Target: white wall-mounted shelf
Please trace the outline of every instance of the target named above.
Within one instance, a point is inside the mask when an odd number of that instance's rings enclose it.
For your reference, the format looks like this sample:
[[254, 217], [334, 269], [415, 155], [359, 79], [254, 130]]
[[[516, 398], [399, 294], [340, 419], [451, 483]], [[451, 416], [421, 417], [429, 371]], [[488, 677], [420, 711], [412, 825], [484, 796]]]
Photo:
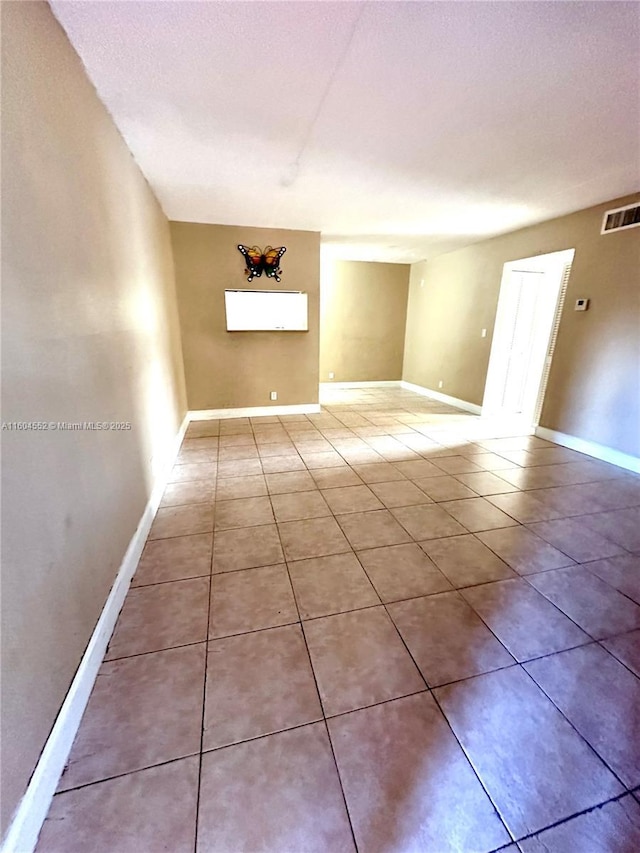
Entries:
[[225, 294], [226, 322], [227, 331], [308, 331], [308, 297], [306, 292], [274, 290], [236, 290], [226, 289]]

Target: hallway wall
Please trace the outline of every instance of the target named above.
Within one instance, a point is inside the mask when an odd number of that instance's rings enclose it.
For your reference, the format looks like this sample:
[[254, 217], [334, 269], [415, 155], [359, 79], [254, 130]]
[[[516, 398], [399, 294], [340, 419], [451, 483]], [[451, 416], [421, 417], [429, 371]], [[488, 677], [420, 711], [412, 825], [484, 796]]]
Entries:
[[320, 371], [321, 382], [331, 381], [328, 375], [330, 371], [335, 373], [335, 381], [384, 381], [401, 379], [403, 358], [410, 265], [401, 264], [340, 261], [323, 262], [321, 278]]
[[186, 406], [169, 230], [166, 218], [46, 2], [2, 2], [2, 155], [4, 162], [2, 198], [3, 374], [3, 422], [131, 422], [131, 430], [113, 431], [3, 430], [2, 513], [2, 833], [6, 829], [31, 775], [94, 628], [157, 475], [168, 461]]
[[[640, 337], [637, 330], [640, 316], [640, 228], [601, 236], [600, 232], [604, 211], [638, 200], [638, 196], [628, 196], [502, 236], [412, 266], [403, 373], [403, 380], [437, 391], [439, 379], [444, 380], [443, 393], [481, 406], [482, 402], [503, 267], [509, 261], [571, 248], [576, 250], [541, 419], [540, 425], [640, 457]], [[588, 312], [574, 312], [574, 303], [579, 296], [591, 299]], [[481, 328], [487, 328], [487, 338], [481, 338]]]
[[[320, 233], [315, 232], [178, 222], [170, 222], [176, 273], [176, 280], [189, 408], [193, 410], [274, 406], [314, 403], [318, 402]], [[225, 288], [300, 290], [308, 292], [309, 328], [308, 332], [227, 332], [224, 295]], [[249, 246], [286, 246], [287, 250], [282, 259], [282, 281], [278, 283], [263, 276], [248, 284], [244, 271], [244, 261], [236, 246], [240, 243]], [[278, 402], [271, 403], [269, 395], [274, 389], [278, 394]]]

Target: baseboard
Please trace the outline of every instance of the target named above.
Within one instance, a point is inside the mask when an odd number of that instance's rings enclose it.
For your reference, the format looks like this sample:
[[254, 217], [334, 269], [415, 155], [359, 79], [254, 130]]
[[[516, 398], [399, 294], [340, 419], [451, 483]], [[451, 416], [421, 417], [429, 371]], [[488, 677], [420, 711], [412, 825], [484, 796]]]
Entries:
[[622, 452], [609, 447], [574, 436], [543, 427], [537, 426], [534, 434], [539, 437], [631, 471], [640, 474], [640, 458]]
[[227, 419], [245, 417], [274, 416], [294, 414], [311, 414], [320, 413], [321, 408], [319, 403], [312, 403], [308, 404], [294, 405], [237, 408], [194, 410], [188, 412], [189, 421], [200, 420]]
[[392, 387], [400, 387], [400, 380], [391, 380], [387, 381], [373, 381], [351, 382], [336, 382], [332, 381], [319, 383], [322, 390], [327, 390], [333, 388], [339, 388], [343, 389], [354, 388]]
[[478, 405], [430, 389], [404, 381], [401, 381], [400, 385], [403, 389], [412, 391], [416, 393], [472, 413], [478, 415], [482, 415], [482, 407]]
[[1, 853], [32, 853], [67, 760], [119, 614], [148, 535], [153, 520], [189, 422], [188, 414], [183, 421], [161, 475], [157, 479], [137, 528], [130, 542], [102, 611], [23, 797], [19, 804], [1, 848]]

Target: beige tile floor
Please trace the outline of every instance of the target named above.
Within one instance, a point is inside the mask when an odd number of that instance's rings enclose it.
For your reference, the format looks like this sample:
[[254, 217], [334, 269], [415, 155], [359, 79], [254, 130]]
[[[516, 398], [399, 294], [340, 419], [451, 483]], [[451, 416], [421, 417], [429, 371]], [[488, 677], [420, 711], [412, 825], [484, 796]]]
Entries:
[[320, 414], [194, 422], [190, 426], [115, 631], [38, 845], [38, 853], [304, 853], [437, 853], [506, 850], [527, 853], [638, 853], [640, 837], [640, 476], [398, 389], [331, 390]]

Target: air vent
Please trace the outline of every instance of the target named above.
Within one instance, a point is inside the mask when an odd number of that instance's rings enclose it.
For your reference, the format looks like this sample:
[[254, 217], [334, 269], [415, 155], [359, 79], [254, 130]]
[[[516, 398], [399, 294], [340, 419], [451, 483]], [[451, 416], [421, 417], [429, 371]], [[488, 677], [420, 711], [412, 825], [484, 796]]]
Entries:
[[620, 208], [607, 211], [604, 216], [601, 233], [604, 234], [635, 227], [640, 226], [640, 201]]

